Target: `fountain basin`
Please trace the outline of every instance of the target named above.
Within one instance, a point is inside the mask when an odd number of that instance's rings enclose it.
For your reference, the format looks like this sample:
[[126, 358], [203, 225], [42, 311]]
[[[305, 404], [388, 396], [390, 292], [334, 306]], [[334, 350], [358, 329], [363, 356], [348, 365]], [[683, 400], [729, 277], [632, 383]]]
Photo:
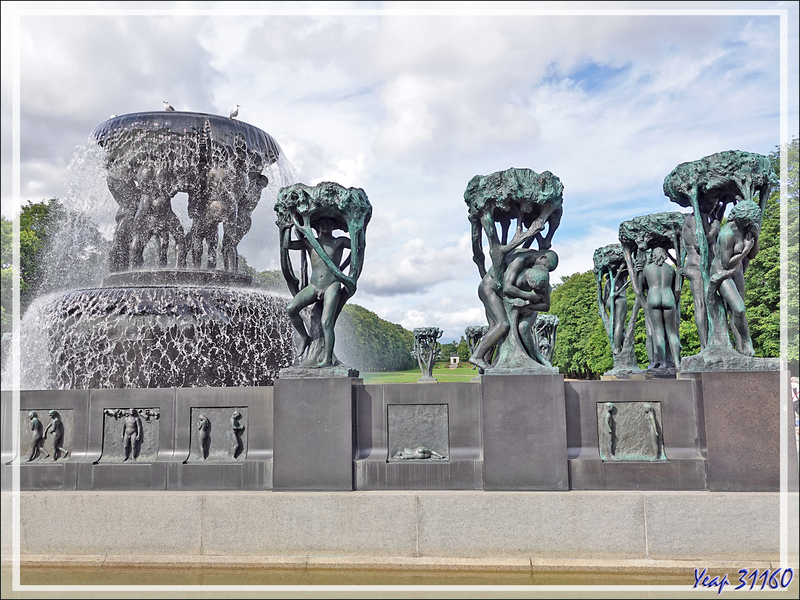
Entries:
[[58, 296], [44, 311], [50, 360], [48, 381], [50, 389], [212, 387], [271, 385], [279, 370], [291, 364], [293, 355], [291, 326], [285, 308], [288, 299], [258, 289], [229, 287], [221, 285], [135, 285], [77, 290]]

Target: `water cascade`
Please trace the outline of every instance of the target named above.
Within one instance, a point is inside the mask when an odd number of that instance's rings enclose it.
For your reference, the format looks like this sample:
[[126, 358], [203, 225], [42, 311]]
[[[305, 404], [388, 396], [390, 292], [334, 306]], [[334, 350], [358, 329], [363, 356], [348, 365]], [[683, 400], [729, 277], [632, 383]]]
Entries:
[[[185, 112], [151, 112], [124, 115], [107, 120], [95, 129], [82, 161], [94, 165], [92, 186], [97, 187], [97, 175], [103, 177], [116, 207], [112, 241], [104, 242], [107, 268], [99, 286], [85, 287], [86, 276], [79, 280], [79, 288], [47, 295], [34, 302], [23, 319], [23, 331], [39, 338], [30, 342], [30, 348], [47, 348], [45, 361], [23, 356], [22, 389], [60, 389], [270, 385], [279, 369], [291, 364], [293, 353], [291, 327], [285, 312], [286, 299], [254, 287], [250, 276], [239, 272], [238, 244], [252, 227], [252, 215], [265, 189], [292, 184], [292, 174], [277, 142], [267, 133], [242, 121], [214, 115]], [[68, 248], [59, 245], [70, 237], [70, 227], [63, 224], [54, 236], [51, 251], [62, 262], [71, 260]], [[173, 207], [173, 200], [181, 194], [188, 198], [187, 213], [192, 225], [186, 230]], [[97, 189], [88, 191], [73, 183], [69, 193], [81, 201], [102, 195]], [[97, 213], [97, 206], [77, 214]]]

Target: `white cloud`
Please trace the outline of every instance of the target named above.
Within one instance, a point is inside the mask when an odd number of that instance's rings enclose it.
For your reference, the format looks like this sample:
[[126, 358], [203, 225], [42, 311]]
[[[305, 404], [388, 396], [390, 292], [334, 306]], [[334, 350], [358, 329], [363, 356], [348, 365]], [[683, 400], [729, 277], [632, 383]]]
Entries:
[[436, 285], [454, 279], [461, 279], [465, 269], [469, 269], [471, 264], [471, 248], [470, 237], [468, 233], [461, 237], [457, 245], [441, 248], [433, 247], [421, 238], [414, 238], [404, 244], [399, 252], [394, 253], [389, 261], [374, 260], [367, 263], [359, 285], [366, 293], [379, 296], [388, 295], [408, 294], [423, 291]]

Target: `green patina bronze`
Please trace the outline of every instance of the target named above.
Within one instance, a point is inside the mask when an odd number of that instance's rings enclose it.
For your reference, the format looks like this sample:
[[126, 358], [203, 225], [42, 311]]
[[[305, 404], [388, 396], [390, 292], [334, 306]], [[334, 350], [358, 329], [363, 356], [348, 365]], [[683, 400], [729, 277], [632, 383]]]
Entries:
[[596, 279], [599, 312], [609, 339], [613, 358], [613, 368], [606, 375], [622, 376], [639, 371], [634, 352], [635, 330], [636, 319], [641, 306], [637, 297], [629, 320], [626, 325], [628, 306], [626, 290], [630, 282], [625, 255], [622, 245], [618, 243], [598, 248], [593, 255], [594, 271]]
[[[777, 361], [770, 359], [752, 359], [753, 351], [744, 310], [744, 272], [749, 261], [757, 254], [759, 229], [771, 187], [778, 182], [767, 156], [739, 151], [726, 151], [677, 166], [664, 180], [664, 193], [674, 202], [693, 209], [693, 214], [686, 217], [683, 229], [682, 263], [684, 272], [691, 285], [695, 307], [695, 316], [702, 348], [698, 355], [684, 359], [683, 370], [771, 370], [778, 367]], [[728, 204], [736, 204], [723, 227], [722, 222]], [[736, 343], [736, 350], [730, 344], [729, 328]]]
[[[301, 357], [308, 351], [302, 366], [314, 368], [329, 368], [341, 365], [333, 353], [335, 323], [346, 301], [355, 293], [358, 279], [363, 268], [366, 228], [372, 214], [372, 207], [364, 191], [358, 188], [345, 188], [336, 183], [324, 182], [312, 187], [301, 184], [295, 184], [280, 190], [274, 209], [278, 217], [276, 223], [280, 230], [282, 272], [294, 297], [287, 308], [292, 322], [300, 337], [301, 344], [297, 355]], [[296, 276], [289, 254], [293, 249], [301, 252], [300, 279]], [[335, 230], [346, 231], [350, 236], [333, 236]], [[307, 264], [310, 260], [311, 274], [309, 279]], [[313, 307], [309, 311], [302, 310], [309, 306]], [[345, 250], [349, 250], [349, 255], [344, 257]], [[348, 274], [342, 271], [349, 266]]]
[[423, 327], [413, 329], [414, 339], [414, 347], [411, 354], [417, 359], [422, 374], [418, 382], [437, 382], [432, 373], [435, 363], [441, 352], [441, 346], [438, 340], [443, 335], [443, 331], [435, 327]]
[[[682, 212], [664, 212], [636, 217], [620, 224], [619, 236], [636, 301], [645, 311], [646, 344], [649, 362], [648, 369], [658, 374], [670, 374], [680, 369], [680, 296], [682, 285], [682, 276], [678, 268], [681, 232], [685, 218]], [[668, 251], [673, 250], [675, 257]]]
[[[557, 372], [539, 350], [535, 329], [538, 312], [550, 309], [550, 290], [549, 275], [558, 264], [558, 257], [550, 248], [552, 238], [560, 222], [563, 210], [563, 186], [558, 178], [548, 171], [540, 174], [528, 169], [512, 168], [485, 176], [476, 176], [468, 183], [464, 196], [469, 212], [472, 237], [473, 257], [482, 278], [478, 293], [485, 307], [489, 328], [471, 355], [470, 361], [488, 374], [529, 374]], [[483, 247], [484, 234], [488, 242], [491, 265], [487, 271]], [[535, 240], [538, 249], [530, 249]]]

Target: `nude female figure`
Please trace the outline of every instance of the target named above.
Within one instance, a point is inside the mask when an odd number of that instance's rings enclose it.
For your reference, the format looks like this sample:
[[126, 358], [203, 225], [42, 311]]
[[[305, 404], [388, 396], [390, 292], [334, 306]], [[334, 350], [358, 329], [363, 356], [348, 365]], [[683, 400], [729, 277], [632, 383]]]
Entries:
[[49, 453], [44, 449], [44, 440], [42, 424], [35, 411], [32, 411], [27, 414], [30, 420], [30, 429], [32, 430], [31, 447], [28, 459], [29, 462], [34, 460], [39, 457], [40, 452], [44, 454], [46, 459], [49, 457]]
[[656, 247], [652, 251], [643, 271], [643, 287], [647, 289], [647, 302], [646, 307], [652, 328], [653, 356], [651, 368], [661, 368], [680, 365], [680, 341], [677, 318], [677, 305], [675, 291], [677, 276], [675, 269], [667, 262], [668, 255], [664, 247]]

